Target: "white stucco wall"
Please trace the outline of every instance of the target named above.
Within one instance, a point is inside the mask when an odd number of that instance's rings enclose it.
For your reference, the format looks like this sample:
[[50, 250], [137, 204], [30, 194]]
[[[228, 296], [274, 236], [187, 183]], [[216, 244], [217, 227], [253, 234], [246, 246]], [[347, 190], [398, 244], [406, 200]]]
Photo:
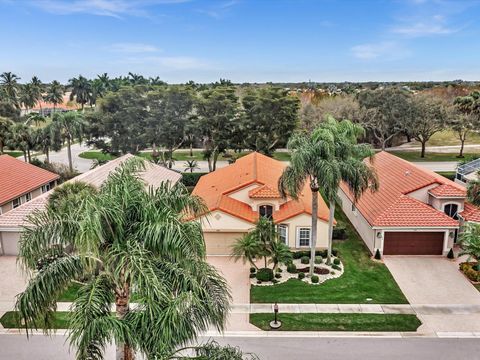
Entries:
[[231, 193], [228, 196], [244, 203], [250, 203], [251, 200], [248, 194], [250, 190], [257, 188], [257, 187], [261, 185], [257, 183], [252, 183], [254, 184], [249, 185]]
[[408, 196], [409, 196], [420, 201], [424, 203], [429, 204], [429, 200], [430, 196], [428, 193], [429, 190], [438, 186], [439, 185], [435, 183], [409, 193], [408, 192]]
[[200, 218], [199, 221], [201, 221], [203, 232], [246, 232], [251, 230], [254, 226], [254, 224], [218, 210], [212, 212], [208, 215]]
[[[289, 247], [293, 248], [297, 248], [297, 232], [298, 228], [304, 227], [311, 228], [311, 216], [307, 214], [301, 214], [281, 222], [278, 224], [283, 224], [288, 226], [288, 243]], [[317, 225], [317, 236], [316, 247], [324, 249], [328, 246], [328, 223], [322, 220], [318, 220]]]

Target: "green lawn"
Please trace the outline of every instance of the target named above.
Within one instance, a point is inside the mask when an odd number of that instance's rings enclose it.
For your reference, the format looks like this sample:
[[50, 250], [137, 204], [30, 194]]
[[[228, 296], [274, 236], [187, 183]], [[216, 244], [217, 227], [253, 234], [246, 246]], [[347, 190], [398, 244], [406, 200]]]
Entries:
[[[204, 156], [202, 151], [193, 151], [193, 155], [192, 157], [188, 151], [184, 151], [180, 152], [174, 152], [174, 160], [178, 162], [183, 162], [189, 160], [193, 160], [200, 161], [204, 160]], [[116, 156], [109, 154], [105, 154], [100, 151], [87, 151], [79, 154], [79, 157], [92, 160], [113, 160]], [[281, 161], [289, 161], [290, 157], [290, 153], [279, 152], [274, 154], [274, 158]], [[138, 155], [147, 159], [151, 158], [151, 152], [142, 152], [138, 154]], [[251, 152], [246, 151], [238, 153], [233, 153], [233, 156], [238, 158], [246, 155]], [[232, 157], [227, 157], [220, 155], [218, 161], [227, 161]]]
[[476, 284], [474, 285], [477, 290], [480, 291], [480, 284]]
[[[25, 327], [21, 325], [19, 313], [14, 311], [10, 311], [5, 313], [1, 319], [0, 317], [0, 322], [4, 328], [20, 328]], [[56, 312], [54, 316], [54, 320], [51, 329], [64, 329], [68, 328], [69, 316], [69, 312]], [[39, 320], [36, 325], [36, 328], [41, 329], [43, 328], [44, 320]]]
[[74, 301], [77, 297], [78, 290], [80, 289], [81, 285], [77, 283], [72, 283], [68, 289], [59, 297], [57, 301], [60, 302], [70, 302]]
[[437, 172], [437, 174], [438, 174], [449, 179], [453, 181], [455, 180], [456, 172]]
[[[444, 130], [434, 134], [427, 143], [427, 146], [441, 146], [460, 145], [460, 141], [452, 130]], [[468, 134], [465, 144], [480, 144], [480, 133], [473, 133]], [[412, 144], [416, 146], [422, 145], [417, 141], [413, 141]]]
[[[384, 332], [399, 331], [403, 332], [410, 331], [416, 331], [422, 322], [415, 315], [399, 314], [377, 314], [317, 313], [280, 313], [278, 319], [283, 323], [279, 330], [286, 331], [365, 331]], [[263, 330], [271, 330], [269, 324], [274, 319], [271, 313], [267, 314], [262, 313], [260, 314], [250, 314], [250, 322], [256, 326]]]
[[[339, 255], [344, 264], [345, 272], [340, 278], [329, 280], [319, 285], [310, 285], [296, 279], [291, 279], [284, 283], [271, 286], [252, 286], [250, 295], [252, 303], [272, 303], [276, 302], [283, 303], [349, 303], [404, 304], [408, 302], [385, 265], [371, 260], [369, 253], [363, 242], [341, 210], [337, 206], [336, 219], [339, 226], [344, 225], [347, 233], [347, 240], [339, 241], [334, 241], [334, 248], [338, 249]], [[371, 297], [371, 301], [366, 300]]]
[[18, 157], [23, 156], [23, 152], [19, 151], [4, 151], [4, 155], [5, 154], [9, 155], [13, 157]]
[[[408, 161], [420, 162], [423, 161], [451, 161], [458, 162], [463, 159], [458, 158], [456, 153], [441, 153], [429, 152], [427, 151], [424, 158], [420, 158], [420, 150], [416, 151], [391, 151], [390, 153]], [[469, 153], [465, 155], [466, 159], [471, 158], [480, 157], [480, 154], [476, 153]]]

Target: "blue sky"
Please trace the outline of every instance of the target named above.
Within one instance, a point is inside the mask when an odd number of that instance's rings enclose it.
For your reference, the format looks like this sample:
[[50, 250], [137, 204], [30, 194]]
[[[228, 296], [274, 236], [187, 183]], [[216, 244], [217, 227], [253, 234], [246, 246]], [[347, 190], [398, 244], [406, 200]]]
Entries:
[[80, 73], [91, 78], [104, 71], [114, 76], [130, 71], [150, 76], [158, 76], [171, 83], [188, 81], [209, 82], [225, 77], [236, 82], [325, 81], [374, 81], [480, 79], [480, 2], [475, 0], [204, 0], [31, 0], [0, 0], [0, 72], [13, 71], [25, 80], [36, 74], [44, 81], [58, 80], [65, 81]]

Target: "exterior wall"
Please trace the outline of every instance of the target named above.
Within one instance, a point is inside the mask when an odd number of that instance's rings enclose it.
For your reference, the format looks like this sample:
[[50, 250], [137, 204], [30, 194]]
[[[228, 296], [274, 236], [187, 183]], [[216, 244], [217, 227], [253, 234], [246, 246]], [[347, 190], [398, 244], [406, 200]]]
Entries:
[[[290, 218], [280, 223], [288, 226], [288, 243], [289, 247], [297, 249], [297, 228], [304, 227], [311, 228], [311, 216], [307, 214], [300, 214], [300, 215]], [[321, 249], [327, 248], [328, 244], [328, 223], [322, 220], [318, 220], [317, 225], [317, 236], [316, 247]], [[307, 249], [310, 247], [303, 247], [299, 249]]]
[[377, 247], [379, 247], [378, 241], [376, 241], [375, 232], [372, 228], [368, 222], [359, 211], [352, 211], [352, 203], [343, 191], [339, 188], [338, 195], [341, 200], [341, 205], [342, 209], [345, 214], [357, 231], [365, 243], [372, 254], [375, 252]]
[[431, 197], [428, 193], [429, 190], [438, 186], [438, 184], [432, 184], [430, 185], [422, 188], [412, 192], [408, 193], [407, 195], [424, 203], [429, 204], [430, 197]]
[[10, 232], [4, 231], [0, 231], [0, 255], [14, 255], [14, 256], [18, 255], [19, 247], [18, 249], [21, 232], [19, 231], [14, 231]]
[[245, 203], [249, 204], [251, 200], [249, 196], [248, 195], [249, 191], [258, 187], [259, 185], [258, 183], [254, 183], [250, 185], [249, 185], [229, 194], [228, 196], [244, 203]]
[[459, 212], [463, 211], [464, 207], [464, 199], [458, 198], [454, 198], [448, 199], [442, 198], [440, 199], [430, 195], [430, 205], [431, 205], [436, 209], [442, 212], [444, 212], [445, 205], [450, 204], [457, 204], [458, 206], [458, 212]]
[[254, 183], [236, 191], [228, 195], [230, 197], [247, 204], [251, 206], [253, 211], [258, 211], [258, 207], [261, 205], [272, 205], [275, 210], [279, 210], [281, 205], [286, 201], [282, 199], [253, 199], [249, 197], [248, 192], [260, 186], [258, 183]]
[[[12, 201], [10, 201], [1, 205], [0, 208], [0, 215], [5, 213], [13, 209], [13, 198]], [[42, 194], [41, 187], [38, 187], [40, 188], [35, 189], [30, 192], [31, 196], [32, 200], [33, 199], [41, 195]], [[19, 197], [25, 197], [27, 193], [24, 194]], [[22, 204], [24, 203], [23, 201]]]
[[203, 232], [247, 232], [253, 228], [254, 224], [251, 223], [228, 214], [218, 210], [217, 210], [210, 213], [209, 215], [201, 217], [199, 220], [201, 221]]

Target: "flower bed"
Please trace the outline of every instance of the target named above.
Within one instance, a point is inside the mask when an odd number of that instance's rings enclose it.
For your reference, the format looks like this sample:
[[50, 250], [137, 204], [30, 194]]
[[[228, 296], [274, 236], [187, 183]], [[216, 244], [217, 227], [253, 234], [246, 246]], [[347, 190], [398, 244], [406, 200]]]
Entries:
[[461, 262], [459, 266], [460, 271], [468, 278], [471, 282], [476, 284], [480, 282], [480, 270], [479, 266], [477, 262]]
[[273, 280], [269, 281], [264, 281], [258, 280], [255, 276], [255, 272], [252, 273], [250, 281], [251, 285], [264, 286], [270, 286], [285, 282], [290, 279], [296, 279], [314, 285], [320, 284], [328, 280], [340, 277], [344, 272], [344, 267], [339, 258], [332, 256], [331, 261], [332, 259], [331, 265], [324, 264], [326, 263], [315, 264], [314, 273], [315, 271], [314, 281], [308, 276], [309, 270], [309, 265], [301, 262], [301, 259], [294, 259], [292, 262], [293, 266], [280, 265], [276, 272]]

